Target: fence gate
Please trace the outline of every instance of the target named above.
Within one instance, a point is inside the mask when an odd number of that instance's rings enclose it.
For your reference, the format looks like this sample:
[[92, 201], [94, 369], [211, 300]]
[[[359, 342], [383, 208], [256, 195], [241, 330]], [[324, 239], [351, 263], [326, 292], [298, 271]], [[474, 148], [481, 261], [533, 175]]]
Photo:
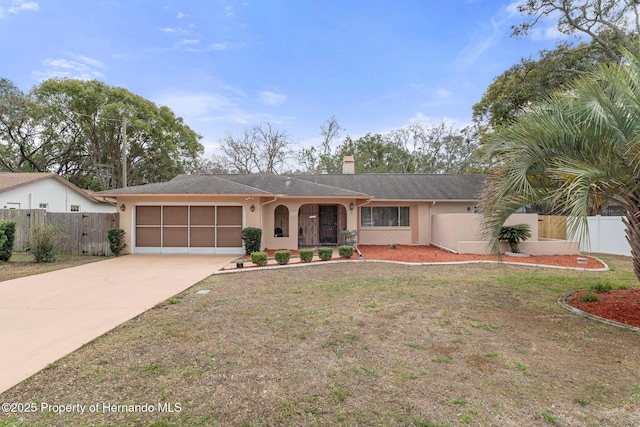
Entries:
[[546, 215], [539, 215], [538, 220], [539, 224], [538, 237], [543, 238], [565, 240], [567, 239], [566, 216]]

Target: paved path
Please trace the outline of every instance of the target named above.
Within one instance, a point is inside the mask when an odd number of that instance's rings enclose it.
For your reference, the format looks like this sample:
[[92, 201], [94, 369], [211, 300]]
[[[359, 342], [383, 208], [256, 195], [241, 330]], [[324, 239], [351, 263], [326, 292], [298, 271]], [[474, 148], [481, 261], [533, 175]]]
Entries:
[[214, 255], [129, 255], [71, 268], [18, 279], [0, 282], [0, 394], [44, 368], [48, 365], [124, 322], [140, 314], [168, 298], [186, 289], [228, 264], [236, 256]]

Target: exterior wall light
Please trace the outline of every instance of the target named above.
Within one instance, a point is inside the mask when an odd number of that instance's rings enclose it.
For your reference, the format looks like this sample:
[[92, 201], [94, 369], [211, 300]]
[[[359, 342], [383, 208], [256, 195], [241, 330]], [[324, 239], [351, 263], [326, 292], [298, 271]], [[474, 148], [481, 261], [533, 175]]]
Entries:
[[355, 206], [353, 202], [351, 202], [349, 206], [350, 211], [353, 211]]
[[252, 204], [250, 208], [251, 212], [254, 212], [255, 210], [255, 206]]
[[120, 207], [120, 210], [124, 212], [126, 209], [125, 203], [124, 205], [123, 203]]

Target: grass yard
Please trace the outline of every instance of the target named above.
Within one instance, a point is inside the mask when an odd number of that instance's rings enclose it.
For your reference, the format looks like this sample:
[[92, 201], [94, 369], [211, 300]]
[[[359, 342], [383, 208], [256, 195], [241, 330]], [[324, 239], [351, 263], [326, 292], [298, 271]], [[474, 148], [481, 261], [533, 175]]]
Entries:
[[[0, 425], [58, 426], [79, 425], [226, 426], [338, 426], [631, 426], [640, 425], [640, 334], [574, 316], [555, 302], [562, 293], [607, 281], [618, 286], [637, 286], [629, 258], [606, 256], [611, 272], [583, 272], [488, 264], [439, 266], [410, 266], [376, 263], [342, 263], [211, 276], [192, 288], [78, 350], [0, 396], [2, 402], [36, 403], [36, 413], [0, 414]], [[42, 405], [85, 405], [85, 414], [41, 411]]]
[[56, 255], [56, 261], [49, 263], [35, 263], [33, 255], [29, 253], [13, 253], [9, 262], [0, 262], [0, 282], [7, 280], [39, 274], [47, 272], [76, 266], [92, 262], [103, 260], [108, 258], [101, 256], [84, 256], [62, 255]]

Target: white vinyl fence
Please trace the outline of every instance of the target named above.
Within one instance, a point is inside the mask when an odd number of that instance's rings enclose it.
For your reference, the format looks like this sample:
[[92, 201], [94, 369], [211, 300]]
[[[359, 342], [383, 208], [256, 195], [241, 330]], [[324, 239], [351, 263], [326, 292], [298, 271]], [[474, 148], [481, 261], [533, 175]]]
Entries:
[[626, 238], [625, 227], [620, 216], [593, 216], [588, 218], [589, 242], [581, 241], [581, 251], [631, 256], [631, 248]]

